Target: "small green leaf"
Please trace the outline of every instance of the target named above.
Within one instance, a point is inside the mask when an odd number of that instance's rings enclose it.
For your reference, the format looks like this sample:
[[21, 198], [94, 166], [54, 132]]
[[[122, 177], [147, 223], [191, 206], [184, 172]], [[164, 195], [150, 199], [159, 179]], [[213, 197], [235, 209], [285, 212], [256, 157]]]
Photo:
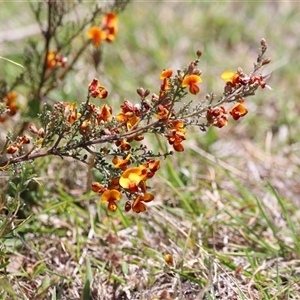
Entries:
[[91, 283], [93, 279], [93, 275], [91, 267], [90, 261], [91, 260], [87, 259], [86, 264], [86, 277], [84, 286], [83, 291], [83, 293], [81, 299], [84, 300], [90, 300], [90, 291]]
[[13, 288], [9, 281], [5, 279], [1, 279], [0, 284], [0, 291], [2, 288], [2, 290], [7, 292], [12, 298], [13, 300], [17, 300], [18, 299], [16, 294], [15, 293]]
[[9, 182], [10, 185], [13, 189], [15, 192], [17, 189], [17, 188], [16, 184], [12, 181]]

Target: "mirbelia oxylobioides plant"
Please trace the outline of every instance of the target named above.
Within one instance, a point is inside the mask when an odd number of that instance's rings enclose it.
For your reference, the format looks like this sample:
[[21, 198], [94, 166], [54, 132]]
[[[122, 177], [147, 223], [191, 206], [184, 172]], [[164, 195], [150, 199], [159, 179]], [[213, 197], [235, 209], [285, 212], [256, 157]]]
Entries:
[[[156, 88], [137, 88], [137, 101], [125, 100], [118, 111], [114, 111], [110, 104], [109, 92], [101, 83], [101, 79], [95, 78], [82, 87], [87, 90], [87, 97], [80, 104], [60, 101], [52, 105], [44, 104], [39, 113], [39, 125], [35, 122], [25, 123], [29, 134], [22, 133], [15, 136], [8, 134], [1, 155], [1, 171], [18, 168], [24, 164], [46, 156], [70, 157], [90, 166], [92, 160], [92, 167], [101, 173], [101, 182], [92, 182], [92, 190], [99, 194], [102, 202], [107, 202], [109, 211], [115, 211], [121, 199], [125, 199], [124, 207], [126, 211], [132, 210], [137, 213], [146, 211], [146, 202], [153, 201], [155, 197], [147, 184], [160, 168], [162, 160], [176, 152], [184, 152], [184, 142], [188, 135], [189, 126], [197, 126], [204, 132], [211, 126], [221, 128], [227, 125], [231, 116], [235, 121], [247, 114], [246, 98], [253, 96], [258, 89], [270, 88], [266, 83], [267, 76], [261, 74], [261, 68], [270, 62], [270, 58], [265, 58], [267, 43], [263, 38], [260, 43], [260, 51], [251, 73], [247, 74], [240, 67], [235, 71], [225, 71], [221, 76], [225, 83], [222, 95], [218, 97], [214, 92], [200, 97], [201, 72], [199, 68], [202, 51], [197, 51], [195, 60], [180, 70], [164, 69], [160, 74], [160, 85]], [[67, 59], [59, 47], [53, 52], [48, 45], [42, 71], [42, 80], [34, 86], [34, 95], [42, 100], [46, 98], [49, 91], [57, 87], [57, 80], [63, 80], [67, 72], [71, 70]], [[86, 31], [87, 43], [91, 43], [98, 49], [104, 41], [113, 42], [117, 33], [117, 10], [104, 13], [100, 26], [92, 26]], [[16, 94], [11, 88], [2, 99], [1, 118], [2, 122], [15, 114], [18, 108]], [[143, 142], [145, 135], [159, 135], [165, 138], [172, 149], [165, 153], [155, 153]], [[79, 49], [71, 63], [72, 67], [83, 50]], [[191, 94], [196, 95], [195, 100], [185, 103], [185, 99]]]

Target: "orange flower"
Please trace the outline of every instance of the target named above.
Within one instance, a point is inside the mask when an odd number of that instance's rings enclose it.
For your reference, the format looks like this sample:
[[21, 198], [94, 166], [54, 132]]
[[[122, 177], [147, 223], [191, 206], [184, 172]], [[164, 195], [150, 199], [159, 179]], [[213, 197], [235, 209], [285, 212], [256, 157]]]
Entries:
[[109, 117], [112, 115], [112, 108], [106, 104], [104, 104], [101, 108], [101, 110], [97, 117], [98, 121], [102, 121], [107, 122]]
[[49, 51], [47, 55], [47, 68], [52, 69], [56, 66], [65, 67], [66, 67], [67, 59], [67, 58], [53, 51]]
[[86, 119], [88, 120], [84, 120], [81, 125], [80, 128], [80, 132], [82, 135], [86, 135], [90, 133], [91, 131], [91, 123], [90, 119]]
[[47, 68], [52, 69], [56, 66], [56, 65], [55, 54], [56, 56], [55, 52], [51, 51], [50, 51], [47, 56]]
[[223, 114], [224, 115], [221, 115], [217, 117], [216, 118], [213, 124], [213, 126], [215, 126], [219, 128], [221, 128], [227, 125], [228, 121], [228, 119], [227, 115]]
[[134, 115], [129, 119], [127, 121], [126, 126], [128, 131], [139, 122], [140, 118], [135, 115]]
[[98, 89], [98, 95], [97, 97], [101, 99], [103, 99], [107, 98], [108, 93], [106, 89], [102, 86], [99, 86]]
[[104, 16], [102, 21], [104, 29], [105, 28], [112, 28], [117, 26], [117, 20], [118, 22], [117, 15], [115, 13], [111, 12], [112, 13], [108, 13]]
[[15, 142], [16, 143], [12, 143], [14, 144], [8, 146], [6, 150], [7, 153], [9, 154], [13, 154], [17, 152], [17, 150], [18, 152], [21, 145], [20, 144]]
[[157, 108], [158, 109], [158, 113], [156, 114], [155, 115], [156, 118], [161, 119], [167, 118], [167, 117], [169, 114], [169, 112], [163, 105], [159, 104]]
[[133, 192], [138, 192], [139, 190], [138, 186], [140, 182], [146, 179], [147, 177], [147, 171], [146, 167], [141, 165], [141, 166], [128, 169], [124, 171], [119, 180], [119, 182], [120, 186]]
[[140, 118], [137, 116], [132, 112], [125, 112], [127, 113], [122, 112], [115, 116], [115, 117], [120, 123], [124, 123], [125, 126], [127, 130], [128, 131], [139, 122]]
[[189, 86], [189, 92], [195, 95], [200, 91], [200, 89], [197, 84], [197, 83], [201, 83], [202, 81], [201, 77], [197, 75], [187, 75], [182, 82], [181, 86], [184, 88], [188, 86]]
[[228, 119], [226, 109], [224, 106], [219, 106], [221, 107], [215, 107], [207, 110], [207, 115], [206, 113], [207, 122], [208, 120], [207, 126], [211, 126], [209, 125], [215, 126], [219, 128], [221, 128], [227, 125]]
[[117, 17], [115, 13], [108, 13], [103, 17], [102, 22], [102, 27], [92, 26], [89, 30], [87, 35], [91, 40], [92, 38], [94, 46], [98, 47], [101, 43], [102, 40], [107, 40], [105, 41], [111, 42], [114, 40], [118, 30], [117, 25]]
[[104, 87], [100, 85], [100, 83], [98, 79], [94, 78], [89, 84], [89, 88], [88, 89], [89, 93], [93, 98], [97, 98], [104, 99], [108, 96], [108, 92], [107, 91]]
[[169, 79], [168, 78], [164, 78], [163, 81], [163, 83], [161, 85], [161, 91], [166, 91], [170, 88]]
[[130, 161], [131, 153], [130, 155], [129, 153], [125, 159], [121, 159], [115, 156], [112, 161], [114, 164], [116, 169], [117, 168], [122, 169], [126, 169], [128, 164]]
[[146, 164], [146, 166], [151, 170], [149, 171], [156, 172], [160, 167], [160, 161], [158, 160], [149, 160]]
[[186, 131], [185, 124], [184, 122], [178, 120], [174, 120], [170, 125], [168, 128], [169, 131], [167, 135], [166, 133], [166, 136], [170, 145], [173, 145], [174, 150], [178, 152], [180, 152], [184, 151], [184, 146], [183, 148], [182, 142], [186, 139], [185, 136]]
[[147, 161], [144, 165], [145, 165], [145, 167], [149, 168], [149, 170], [147, 174], [147, 177], [148, 179], [153, 177], [154, 176], [156, 171], [160, 168], [160, 161], [152, 160]]
[[6, 150], [8, 154], [13, 154], [17, 152], [23, 144], [28, 144], [30, 143], [30, 139], [26, 136], [25, 135], [23, 136], [18, 138], [18, 141], [17, 141], [12, 144], [8, 146]]
[[12, 116], [15, 115], [18, 109], [18, 106], [16, 102], [16, 99], [18, 95], [16, 92], [10, 92], [3, 98], [3, 102], [5, 103], [8, 110], [5, 114], [2, 115], [1, 113], [0, 118], [0, 122], [2, 122], [6, 121], [8, 115]]
[[102, 194], [104, 192], [108, 189], [104, 187], [104, 186], [97, 182], [93, 182], [92, 185], [92, 191], [98, 193]]
[[143, 194], [137, 197], [134, 201], [132, 205], [132, 210], [137, 213], [143, 212], [146, 211], [146, 205], [142, 202], [149, 202], [153, 200], [154, 198], [154, 196], [146, 191], [146, 183], [144, 180], [141, 186], [141, 190]]
[[239, 83], [239, 74], [236, 73], [230, 70], [226, 70], [228, 71], [225, 71], [221, 74], [221, 78], [226, 82], [231, 82], [229, 83], [235, 84]]
[[173, 145], [174, 150], [178, 152], [183, 152], [184, 150], [184, 148], [182, 144], [181, 144], [186, 138], [185, 139], [185, 134], [180, 131], [176, 130], [172, 130], [168, 136], [167, 137], [168, 141], [170, 145]]
[[122, 112], [127, 114], [128, 113], [130, 112], [136, 115], [136, 116], [140, 116], [141, 115], [141, 111], [139, 107], [137, 105], [133, 105], [129, 100], [125, 99], [124, 103], [120, 106], [122, 110]]
[[183, 152], [184, 150], [184, 148], [182, 144], [180, 143], [174, 143], [173, 146], [174, 150], [178, 152]]
[[170, 67], [169, 69], [164, 69], [162, 72], [160, 76], [160, 80], [165, 80], [163, 79], [170, 78], [172, 75], [173, 71]]
[[75, 102], [71, 104], [69, 102], [65, 102], [64, 104], [65, 108], [64, 114], [67, 118], [68, 122], [71, 124], [72, 124], [82, 115], [79, 113], [77, 113], [76, 104]]
[[184, 122], [177, 120], [176, 119], [173, 123], [174, 130], [175, 128], [176, 130], [181, 132], [185, 134], [186, 132], [186, 130]]
[[96, 26], [92, 26], [89, 30], [87, 34], [88, 38], [93, 40], [94, 47], [95, 46], [97, 47], [101, 44], [101, 40], [106, 39], [107, 35], [106, 34], [101, 28]]
[[146, 193], [142, 196], [138, 196], [134, 201], [132, 205], [132, 210], [137, 213], [143, 212], [146, 211], [146, 205], [142, 202], [149, 202], [153, 200], [154, 198], [154, 196], [152, 194]]
[[104, 39], [108, 42], [110, 42], [114, 41], [115, 37], [117, 33], [117, 27], [113, 27], [115, 28], [108, 28], [107, 31], [106, 39]]
[[9, 92], [4, 99], [7, 105], [9, 110], [8, 114], [11, 116], [14, 116], [16, 114], [18, 107], [17, 102], [16, 104], [16, 100], [18, 96], [19, 95], [15, 92]]
[[118, 114], [114, 117], [118, 120], [119, 124], [120, 123], [126, 122], [128, 119], [128, 115], [126, 113], [122, 112]]
[[229, 115], [230, 113], [231, 115], [232, 116], [234, 120], [238, 120], [241, 117], [245, 116], [248, 112], [247, 108], [242, 104], [240, 103], [235, 104], [229, 111]]
[[118, 190], [120, 190], [119, 179], [119, 177], [115, 177], [115, 178], [110, 179], [110, 182], [108, 186], [108, 189], [113, 190], [113, 189]]
[[102, 194], [101, 199], [102, 202], [108, 202], [108, 209], [113, 212], [116, 211], [117, 207], [116, 203], [114, 202], [120, 200], [122, 196], [121, 197], [121, 193], [117, 190], [113, 189], [114, 190], [107, 190]]
[[23, 136], [19, 138], [19, 141], [21, 145], [24, 144], [29, 144], [30, 142], [30, 140], [27, 136], [23, 135]]
[[128, 143], [126, 139], [124, 139], [117, 141], [116, 144], [118, 147], [125, 151], [127, 151], [131, 149], [131, 145]]
[[105, 36], [106, 41], [111, 42], [114, 40], [116, 35], [118, 31], [117, 23], [118, 19], [116, 14], [114, 13], [107, 13], [103, 18], [102, 23], [103, 29], [106, 30], [106, 38]]

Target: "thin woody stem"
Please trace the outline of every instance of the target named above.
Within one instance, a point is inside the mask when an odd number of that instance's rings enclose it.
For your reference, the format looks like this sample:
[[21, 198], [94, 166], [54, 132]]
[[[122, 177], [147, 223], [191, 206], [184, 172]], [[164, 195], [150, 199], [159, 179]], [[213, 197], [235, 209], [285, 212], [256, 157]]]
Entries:
[[32, 150], [25, 154], [8, 160], [2, 163], [0, 167], [6, 167], [10, 165], [26, 161], [33, 160], [38, 158], [52, 155], [61, 156], [70, 156], [64, 151], [69, 151], [75, 149], [82, 148], [87, 150], [88, 146], [99, 144], [103, 144], [103, 143], [116, 141], [125, 138], [127, 139], [132, 138], [139, 134], [146, 132], [150, 128], [155, 128], [161, 126], [165, 121], [165, 119], [161, 119], [154, 122], [143, 127], [141, 127], [125, 133], [121, 135], [117, 134], [111, 135], [106, 135], [96, 139], [82, 142], [71, 147], [59, 147], [61, 148], [51, 147], [50, 149], [39, 152], [32, 153]]
[[45, 75], [47, 68], [47, 63], [50, 44], [50, 41], [52, 37], [52, 24], [51, 20], [52, 14], [52, 4], [49, 0], [48, 5], [48, 23], [46, 32], [44, 34], [45, 40], [45, 44], [44, 51], [45, 55], [44, 59], [43, 66], [40, 78], [41, 78], [37, 92], [37, 96], [40, 96], [40, 92], [44, 84], [45, 80]]
[[[216, 107], [224, 103], [234, 101], [237, 95], [238, 97], [239, 93], [243, 90], [243, 87], [240, 87], [231, 94], [226, 97], [223, 96], [219, 101], [212, 106], [212, 107]], [[205, 107], [200, 110], [195, 111], [180, 118], [182, 120], [196, 116], [200, 115], [205, 112], [207, 111], [208, 107]], [[235, 98], [234, 99], [230, 99], [233, 98]]]

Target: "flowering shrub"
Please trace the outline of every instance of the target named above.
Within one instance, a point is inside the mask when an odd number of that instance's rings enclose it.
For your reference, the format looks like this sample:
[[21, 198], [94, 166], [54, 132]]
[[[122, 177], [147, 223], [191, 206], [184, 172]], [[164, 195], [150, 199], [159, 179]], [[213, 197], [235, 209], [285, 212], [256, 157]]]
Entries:
[[[157, 75], [161, 82], [157, 88], [136, 88], [137, 100], [125, 99], [119, 110], [114, 111], [110, 104], [110, 94], [106, 87], [101, 84], [101, 79], [95, 78], [82, 85], [82, 89], [86, 89], [87, 96], [80, 104], [61, 101], [51, 104], [47, 100], [47, 96], [51, 90], [56, 89], [58, 82], [63, 81], [67, 73], [71, 72], [76, 62], [90, 43], [98, 50], [104, 41], [113, 42], [117, 33], [118, 14], [124, 7], [124, 2], [116, 1], [110, 11], [104, 12], [97, 7], [89, 18], [79, 25], [64, 43], [59, 42], [57, 30], [61, 25], [64, 14], [68, 7], [62, 3], [51, 0], [48, 4], [48, 12], [53, 18], [47, 32], [44, 32], [45, 46], [44, 53], [40, 56], [34, 43], [26, 50], [38, 61], [43, 60], [42, 66], [33, 76], [31, 60], [25, 61], [25, 67], [30, 75], [31, 89], [28, 104], [31, 116], [33, 110], [39, 117], [39, 121], [24, 122], [22, 129], [17, 135], [7, 134], [6, 141], [1, 154], [1, 171], [16, 170], [29, 161], [48, 156], [70, 157], [85, 164], [93, 166], [101, 175], [101, 181], [91, 183], [93, 192], [98, 193], [102, 202], [107, 203], [109, 211], [116, 211], [120, 205], [124, 205], [125, 211], [144, 212], [147, 208], [147, 203], [156, 199], [149, 188], [151, 179], [161, 166], [161, 161], [175, 152], [184, 152], [184, 142], [188, 137], [188, 127], [195, 126], [205, 131], [212, 126], [221, 128], [227, 125], [231, 116], [234, 121], [247, 115], [246, 98], [253, 96], [258, 89], [270, 88], [266, 83], [266, 77], [260, 73], [261, 67], [269, 63], [270, 59], [265, 57], [267, 42], [261, 39], [261, 49], [252, 72], [247, 74], [240, 67], [235, 71], [224, 71], [221, 77], [225, 83], [220, 97], [213, 93], [201, 96], [202, 72], [199, 68], [202, 51], [197, 51], [195, 59], [180, 70], [164, 69]], [[1, 122], [14, 115], [18, 109], [16, 92], [6, 86], [2, 91]], [[167, 153], [155, 153], [143, 143], [144, 136], [155, 134], [164, 137], [171, 148]], [[67, 43], [72, 43], [75, 37], [81, 33], [85, 34], [86, 43], [77, 49], [76, 53], [72, 53], [72, 61], [67, 60], [71, 50]], [[96, 25], [92, 22], [98, 15], [102, 15], [100, 25]], [[18, 78], [13, 86], [14, 90], [22, 82]], [[39, 4], [34, 13], [39, 16], [41, 8]], [[56, 43], [56, 47], [50, 49], [51, 42]], [[192, 98], [194, 100], [185, 104], [184, 100]], [[25, 73], [20, 77], [26, 81]], [[125, 203], [121, 204], [121, 199], [125, 199]], [[37, 100], [44, 104], [40, 106]]]

